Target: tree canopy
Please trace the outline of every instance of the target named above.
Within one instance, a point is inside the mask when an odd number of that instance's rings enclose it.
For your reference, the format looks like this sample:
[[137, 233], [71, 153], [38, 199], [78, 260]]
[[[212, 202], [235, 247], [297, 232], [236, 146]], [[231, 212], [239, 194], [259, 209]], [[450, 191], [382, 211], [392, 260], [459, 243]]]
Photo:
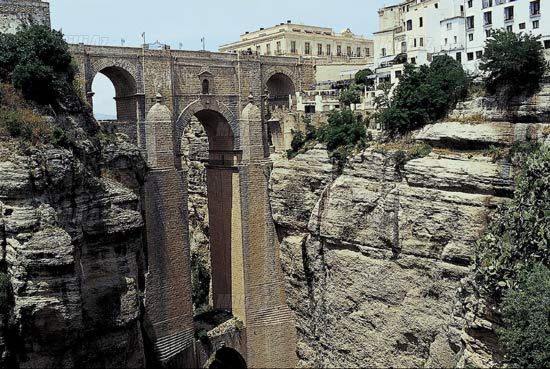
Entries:
[[504, 99], [507, 100], [517, 95], [531, 95], [539, 89], [539, 84], [549, 65], [544, 58], [543, 47], [540, 41], [542, 37], [524, 33], [516, 33], [503, 30], [495, 30], [487, 40], [480, 68], [485, 74], [485, 81], [488, 92], [497, 94]]

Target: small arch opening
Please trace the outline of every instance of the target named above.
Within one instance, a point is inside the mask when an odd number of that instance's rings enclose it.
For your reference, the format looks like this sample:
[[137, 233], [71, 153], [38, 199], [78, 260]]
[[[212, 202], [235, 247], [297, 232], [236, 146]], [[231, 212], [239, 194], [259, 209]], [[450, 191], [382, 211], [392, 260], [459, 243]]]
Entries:
[[[121, 122], [137, 122], [137, 85], [133, 76], [127, 71], [119, 67], [111, 66], [103, 69], [96, 75], [92, 84], [92, 91], [101, 93], [100, 97], [94, 94], [92, 103], [97, 120], [115, 120]], [[112, 103], [107, 103], [111, 96], [115, 101]], [[101, 114], [105, 114], [107, 119], [101, 119]], [[101, 113], [102, 109], [108, 113]]]
[[290, 108], [290, 99], [292, 99], [296, 91], [295, 86], [293, 82], [290, 77], [283, 73], [276, 73], [269, 78], [266, 84], [267, 89], [269, 94], [269, 103], [272, 108], [277, 107], [283, 107]]
[[239, 352], [234, 349], [226, 347], [223, 347], [216, 352], [213, 362], [209, 365], [209, 369], [247, 369], [247, 364], [243, 357]]

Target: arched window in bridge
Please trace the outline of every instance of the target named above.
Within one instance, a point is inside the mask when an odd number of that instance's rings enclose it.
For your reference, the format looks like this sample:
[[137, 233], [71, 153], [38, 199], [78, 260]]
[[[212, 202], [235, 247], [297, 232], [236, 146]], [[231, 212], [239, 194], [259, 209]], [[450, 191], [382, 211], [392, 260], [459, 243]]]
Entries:
[[209, 94], [210, 88], [210, 84], [208, 79], [203, 79], [202, 84], [202, 94]]

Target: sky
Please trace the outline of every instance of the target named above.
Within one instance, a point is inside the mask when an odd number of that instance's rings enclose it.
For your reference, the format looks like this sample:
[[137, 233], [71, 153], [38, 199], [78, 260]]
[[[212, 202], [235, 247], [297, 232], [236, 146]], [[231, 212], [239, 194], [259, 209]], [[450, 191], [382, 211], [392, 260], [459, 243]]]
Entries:
[[[290, 20], [294, 23], [330, 27], [338, 31], [349, 28], [356, 34], [370, 36], [376, 31], [378, 24], [377, 11], [380, 7], [398, 2], [389, 0], [278, 0], [274, 1], [258, 0], [213, 0], [205, 1], [177, 0], [50, 0], [52, 27], [63, 31], [68, 42], [107, 45], [121, 45], [123, 39], [125, 46], [138, 46], [142, 44], [141, 34], [145, 32], [147, 44], [158, 41], [177, 49], [194, 50], [202, 49], [201, 37], [205, 37], [207, 50], [216, 51], [220, 45], [238, 40], [242, 33], [272, 26]], [[94, 92], [94, 112], [107, 115], [115, 115], [114, 104], [114, 88], [106, 77], [98, 74], [92, 87]]]

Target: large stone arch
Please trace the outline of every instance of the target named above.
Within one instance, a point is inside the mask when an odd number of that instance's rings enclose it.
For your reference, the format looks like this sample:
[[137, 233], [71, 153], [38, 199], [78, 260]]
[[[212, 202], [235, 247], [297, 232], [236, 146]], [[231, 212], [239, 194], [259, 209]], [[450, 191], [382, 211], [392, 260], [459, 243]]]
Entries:
[[193, 116], [202, 111], [213, 111], [223, 116], [228, 123], [231, 129], [233, 137], [233, 150], [238, 150], [240, 147], [240, 128], [237, 115], [226, 105], [212, 98], [207, 97], [205, 98], [200, 98], [194, 101], [185, 107], [179, 115], [175, 124], [175, 130], [176, 138], [175, 147], [178, 158], [180, 155], [181, 142], [184, 130], [189, 124]]

